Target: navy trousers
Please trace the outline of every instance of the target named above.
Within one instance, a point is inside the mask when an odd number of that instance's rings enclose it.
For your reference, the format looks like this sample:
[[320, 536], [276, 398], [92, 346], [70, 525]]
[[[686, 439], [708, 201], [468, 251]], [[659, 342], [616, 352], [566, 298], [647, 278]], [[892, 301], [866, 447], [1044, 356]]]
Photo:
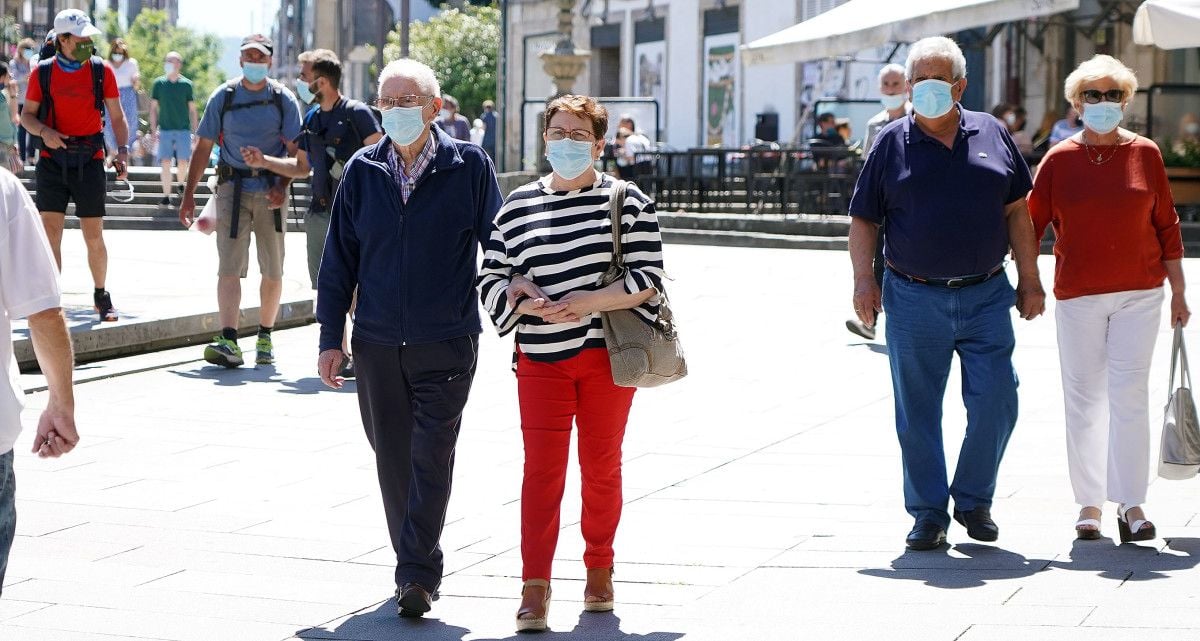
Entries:
[[356, 372], [360, 412], [367, 437], [375, 453], [377, 470], [391, 542], [397, 558], [396, 584], [418, 583], [432, 593], [439, 587], [443, 573], [443, 554], [440, 541], [450, 495], [456, 442], [476, 366], [478, 335], [471, 335], [435, 343], [397, 347], [372, 344], [355, 339], [352, 344]]

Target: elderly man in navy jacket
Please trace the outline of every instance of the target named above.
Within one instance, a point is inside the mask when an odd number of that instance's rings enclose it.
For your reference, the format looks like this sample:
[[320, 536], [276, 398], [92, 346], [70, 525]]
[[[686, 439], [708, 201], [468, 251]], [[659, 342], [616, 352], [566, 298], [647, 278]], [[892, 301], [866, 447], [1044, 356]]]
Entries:
[[330, 225], [318, 278], [317, 319], [321, 326], [318, 369], [323, 382], [336, 389], [343, 383], [337, 372], [344, 357], [341, 347], [346, 315], [357, 288], [357, 303], [352, 341], [361, 417], [375, 457], [391, 542], [398, 558], [395, 576], [399, 616], [418, 617], [428, 611], [443, 574], [443, 555], [439, 541], [449, 500], [456, 440], [475, 369], [480, 323], [474, 288], [478, 247], [487, 240], [488, 228], [502, 202], [492, 162], [479, 147], [453, 139], [433, 123], [443, 103], [438, 82], [429, 66], [404, 58], [386, 66], [379, 79], [379, 100], [386, 137], [356, 154], [346, 166], [331, 211]]

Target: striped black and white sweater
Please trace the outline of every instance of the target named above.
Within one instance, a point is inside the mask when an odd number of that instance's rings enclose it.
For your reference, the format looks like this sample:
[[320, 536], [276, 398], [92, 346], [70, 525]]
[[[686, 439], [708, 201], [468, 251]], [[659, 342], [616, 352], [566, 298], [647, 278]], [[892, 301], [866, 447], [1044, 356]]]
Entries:
[[[549, 189], [549, 175], [512, 191], [496, 216], [486, 248], [479, 281], [480, 300], [502, 336], [516, 329], [516, 344], [525, 355], [535, 361], [552, 362], [573, 357], [585, 348], [605, 348], [600, 314], [592, 314], [572, 323], [548, 323], [537, 317], [517, 314], [508, 301], [507, 290], [512, 274], [522, 274], [554, 299], [574, 290], [596, 290], [612, 259], [610, 198], [615, 186], [615, 178], [601, 173], [598, 180], [589, 186], [566, 193]], [[662, 243], [653, 202], [633, 184], [629, 182], [621, 218], [622, 240], [628, 274], [623, 284], [630, 295], [651, 288], [663, 291]], [[656, 296], [633, 310], [649, 324], [657, 316], [658, 300]]]

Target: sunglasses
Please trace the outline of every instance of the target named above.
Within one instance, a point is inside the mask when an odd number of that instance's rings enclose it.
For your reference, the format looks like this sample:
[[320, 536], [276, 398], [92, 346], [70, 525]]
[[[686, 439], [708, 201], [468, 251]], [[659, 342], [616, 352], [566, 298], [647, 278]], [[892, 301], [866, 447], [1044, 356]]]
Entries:
[[1125, 92], [1120, 89], [1114, 89], [1103, 92], [1089, 89], [1081, 92], [1081, 97], [1086, 103], [1093, 104], [1099, 103], [1102, 99], [1107, 102], [1119, 103], [1125, 98]]

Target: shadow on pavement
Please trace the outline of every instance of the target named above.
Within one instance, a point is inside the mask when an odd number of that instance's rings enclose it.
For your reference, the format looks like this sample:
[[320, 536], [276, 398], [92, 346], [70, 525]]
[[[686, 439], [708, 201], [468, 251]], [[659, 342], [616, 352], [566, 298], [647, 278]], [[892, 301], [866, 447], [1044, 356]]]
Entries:
[[394, 639], [409, 641], [460, 641], [471, 631], [462, 627], [449, 625], [434, 617], [420, 618], [401, 618], [397, 616], [394, 598], [381, 603], [373, 610], [361, 612], [346, 619], [334, 628], [310, 628], [297, 633], [295, 638], [309, 640], [333, 640], [352, 639], [366, 641], [382, 641]]
[[[397, 616], [394, 599], [389, 599], [373, 609], [347, 618], [334, 628], [310, 628], [297, 633], [296, 638], [314, 641], [352, 639], [364, 641], [383, 641], [397, 639], [408, 641], [460, 641], [472, 631], [462, 627], [450, 625], [434, 617], [404, 619]], [[572, 630], [551, 630], [538, 634], [514, 634], [499, 639], [495, 638], [478, 639], [477, 641], [556, 640], [589, 641], [675, 641], [683, 637], [681, 632], [623, 633], [620, 628], [620, 618], [613, 613], [582, 613]]]
[[1147, 545], [1127, 544], [1117, 545], [1113, 539], [1105, 537], [1094, 541], [1074, 541], [1068, 561], [1056, 561], [1049, 564], [1053, 568], [1076, 571], [1095, 572], [1100, 577], [1120, 581], [1142, 581], [1171, 578], [1165, 572], [1192, 570], [1200, 563], [1200, 538], [1169, 538], [1162, 550], [1151, 546], [1159, 543], [1152, 541]]
[[215, 386], [233, 387], [256, 383], [277, 383], [282, 382], [278, 377], [278, 373], [274, 365], [257, 365], [253, 367], [246, 366], [235, 368], [229, 368], [213, 365], [205, 365], [193, 370], [167, 370], [174, 374], [184, 378], [196, 380], [211, 380]]
[[546, 632], [533, 635], [514, 633], [501, 639], [481, 639], [477, 641], [510, 641], [534, 639], [548, 639], [580, 641], [674, 641], [683, 637], [683, 633], [670, 632], [626, 633], [620, 629], [621, 619], [612, 612], [602, 613], [581, 612], [579, 619], [574, 628], [570, 630], [556, 630], [552, 628]]
[[356, 393], [356, 386], [353, 379], [345, 381], [341, 389], [334, 389], [325, 385], [319, 377], [309, 377], [291, 381], [285, 380], [280, 382], [284, 388], [276, 391], [286, 394], [310, 395], [323, 392], [338, 393]]
[[865, 342], [848, 343], [848, 346], [858, 348], [865, 347], [870, 351], [877, 354], [888, 355], [888, 350], [885, 343], [868, 342], [864, 341]]
[[[892, 561], [890, 569], [870, 568], [859, 570], [859, 574], [881, 578], [920, 581], [929, 586], [944, 589], [959, 589], [981, 587], [989, 581], [1026, 578], [1044, 569], [1052, 563], [1050, 559], [1028, 559], [1022, 555], [999, 547], [967, 543], [952, 546], [944, 545], [935, 550], [919, 552], [907, 551]], [[948, 553], [952, 550], [964, 556], [953, 556]]]

